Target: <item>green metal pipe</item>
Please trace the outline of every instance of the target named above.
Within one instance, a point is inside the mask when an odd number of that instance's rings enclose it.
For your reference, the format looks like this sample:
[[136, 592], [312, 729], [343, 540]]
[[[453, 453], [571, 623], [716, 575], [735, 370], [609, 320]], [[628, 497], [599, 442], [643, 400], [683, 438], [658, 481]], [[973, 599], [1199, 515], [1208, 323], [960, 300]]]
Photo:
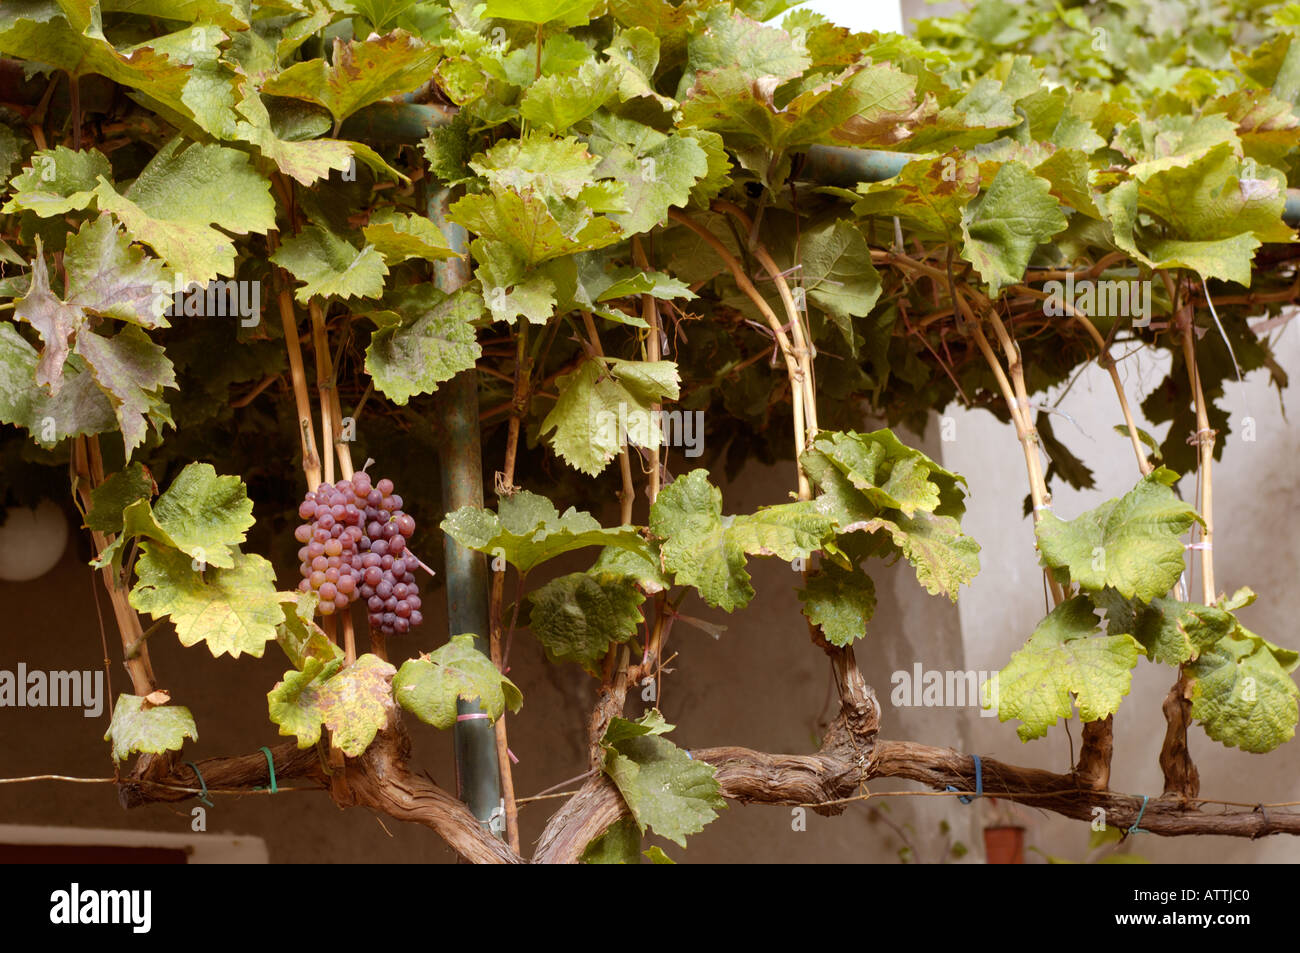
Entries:
[[[443, 510], [448, 513], [465, 506], [484, 506], [477, 373], [472, 367], [439, 387], [438, 398], [444, 441], [440, 456]], [[500, 780], [493, 723], [484, 717], [456, 721], [454, 736], [459, 794], [476, 818], [500, 836], [504, 829], [503, 817], [499, 823], [493, 816], [501, 804]], [[485, 556], [460, 545], [448, 535], [443, 535], [449, 635], [474, 633], [476, 648], [489, 655], [488, 580]], [[448, 189], [437, 189], [428, 200], [428, 217], [440, 228], [451, 247], [466, 255], [469, 238], [463, 228], [446, 220], [450, 196]], [[440, 289], [450, 293], [469, 281], [467, 258], [436, 263], [435, 279]], [[457, 700], [459, 715], [479, 714], [478, 701]]]

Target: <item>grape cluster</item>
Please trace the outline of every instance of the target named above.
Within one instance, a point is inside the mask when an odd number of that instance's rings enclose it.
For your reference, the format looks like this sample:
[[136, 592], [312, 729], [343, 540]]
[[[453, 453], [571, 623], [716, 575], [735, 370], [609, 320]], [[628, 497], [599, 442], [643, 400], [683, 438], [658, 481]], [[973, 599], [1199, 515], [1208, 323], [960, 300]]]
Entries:
[[387, 635], [404, 633], [422, 621], [421, 602], [414, 574], [418, 561], [406, 547], [415, 529], [415, 519], [402, 511], [402, 500], [389, 479], [381, 479], [373, 484], [367, 472], [359, 471], [350, 479], [331, 484], [323, 483], [313, 492], [308, 492], [299, 508], [299, 516], [307, 521], [296, 528], [295, 537], [303, 545], [299, 552], [302, 590], [318, 593], [320, 614], [331, 615], [360, 598], [366, 600], [371, 628]]

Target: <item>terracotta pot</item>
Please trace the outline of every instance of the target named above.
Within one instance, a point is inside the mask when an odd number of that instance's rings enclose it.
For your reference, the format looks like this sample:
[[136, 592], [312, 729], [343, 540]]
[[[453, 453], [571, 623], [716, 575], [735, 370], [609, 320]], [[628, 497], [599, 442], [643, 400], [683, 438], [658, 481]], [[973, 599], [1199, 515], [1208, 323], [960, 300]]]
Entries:
[[986, 827], [983, 833], [988, 864], [1024, 864], [1024, 828], [1016, 826], [1004, 826], [1002, 827]]

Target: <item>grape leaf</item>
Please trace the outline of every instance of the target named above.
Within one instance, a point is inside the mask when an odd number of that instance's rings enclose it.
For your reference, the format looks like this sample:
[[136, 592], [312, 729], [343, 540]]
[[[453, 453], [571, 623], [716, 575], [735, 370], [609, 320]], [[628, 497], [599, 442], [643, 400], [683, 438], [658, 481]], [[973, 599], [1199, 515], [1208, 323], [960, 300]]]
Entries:
[[1188, 666], [1187, 670], [1195, 680], [1192, 687], [1192, 717], [1201, 723], [1209, 737], [1227, 746], [1257, 753], [1271, 751], [1294, 735], [1298, 717], [1297, 701], [1300, 691], [1266, 641], [1238, 625], [1234, 631], [1225, 636]]
[[391, 684], [396, 670], [388, 663], [366, 653], [344, 668], [337, 660], [326, 663], [317, 658], [307, 659], [302, 670], [288, 672], [267, 696], [270, 720], [279, 726], [282, 736], [296, 736], [299, 749], [311, 747], [320, 740], [322, 727], [329, 730], [331, 744], [349, 757], [358, 757], [370, 746], [378, 732], [387, 725], [394, 710]]
[[678, 376], [676, 364], [670, 361], [649, 362], [593, 359], [585, 361], [577, 370], [556, 379], [559, 398], [542, 423], [540, 432], [543, 436], [554, 431], [550, 441], [555, 452], [576, 469], [593, 476], [598, 475], [626, 443], [652, 450], [660, 446], [662, 435], [659, 419], [651, 415], [652, 405], [678, 397]]
[[601, 662], [612, 644], [626, 642], [635, 635], [642, 616], [639, 608], [645, 597], [627, 577], [610, 573], [589, 573], [579, 572], [562, 576], [527, 594], [531, 607], [528, 624], [552, 662], [575, 661], [593, 675], [598, 675]]
[[1001, 165], [985, 193], [964, 208], [961, 226], [963, 242], [960, 256], [971, 263], [994, 294], [1005, 285], [1020, 282], [1036, 248], [1066, 228], [1068, 223], [1057, 200], [1050, 193], [1051, 183], [1031, 172], [1022, 162], [1014, 161]]
[[169, 751], [180, 751], [185, 739], [198, 740], [197, 728], [191, 713], [187, 707], [169, 705], [145, 707], [146, 698], [121, 693], [114, 704], [111, 722], [103, 740], [112, 742], [112, 756], [117, 763], [126, 760], [131, 754], [139, 752], [162, 755]]
[[153, 416], [157, 428], [159, 419], [169, 422], [166, 407], [161, 400], [161, 390], [177, 386], [174, 370], [162, 347], [155, 344], [137, 327], [128, 325], [111, 338], [86, 330], [76, 335], [75, 351], [85, 362], [96, 382], [110, 401], [122, 433], [127, 457], [146, 438], [146, 415]]
[[334, 117], [336, 124], [369, 104], [417, 89], [432, 77], [440, 56], [439, 48], [426, 44], [401, 29], [370, 39], [345, 42], [335, 37], [331, 60], [315, 59], [296, 63], [261, 84], [263, 93], [303, 100], [324, 106]]
[[775, 555], [787, 561], [810, 556], [832, 530], [832, 522], [811, 500], [760, 508], [753, 514], [723, 517], [720, 491], [708, 481], [708, 470], [696, 469], [667, 485], [651, 508], [650, 531], [661, 540], [661, 561], [664, 569], [672, 573], [677, 584], [694, 586], [707, 603], [730, 612], [747, 604], [754, 594], [746, 567], [746, 555]]
[[91, 507], [85, 516], [85, 524], [89, 529], [103, 533], [120, 533], [123, 528], [123, 509], [138, 500], [147, 500], [151, 498], [155, 489], [152, 477], [142, 464], [134, 463], [110, 476], [91, 492]]
[[1113, 634], [1126, 633], [1133, 635], [1142, 645], [1145, 653], [1152, 661], [1175, 665], [1193, 660], [1233, 630], [1237, 624], [1231, 613], [1220, 608], [1165, 598], [1156, 598], [1147, 605], [1135, 599], [1125, 599], [1113, 589], [1108, 588], [1091, 596], [1095, 605], [1106, 610], [1107, 631]]
[[522, 21], [535, 24], [557, 23], [564, 26], [581, 26], [589, 22], [589, 16], [597, 0], [486, 0], [482, 16], [486, 17]]
[[192, 463], [187, 465], [152, 507], [145, 496], [126, 504], [120, 513], [119, 536], [93, 564], [98, 568], [116, 562], [125, 543], [133, 538], [147, 538], [182, 552], [197, 562], [224, 569], [234, 568], [239, 546], [245, 539], [247, 530], [253, 525], [252, 502], [247, 496], [247, 489], [239, 477], [218, 475], [211, 464]]
[[638, 722], [613, 718], [602, 742], [604, 752], [603, 769], [620, 791], [642, 833], [648, 828], [684, 847], [686, 837], [703, 829], [726, 805], [712, 765], [698, 760], [659, 735], [673, 727], [663, 723], [661, 714], [653, 710]]
[[394, 309], [369, 313], [378, 325], [366, 350], [365, 370], [371, 375], [377, 389], [396, 404], [405, 405], [412, 396], [434, 392], [439, 384], [474, 366], [481, 353], [473, 323], [484, 313], [482, 298], [465, 288], [439, 300], [427, 286], [401, 288], [395, 296]]
[[863, 182], [856, 188], [861, 197], [852, 208], [857, 215], [897, 216], [902, 224], [922, 235], [952, 241], [959, 232], [964, 208], [978, 195], [980, 184], [979, 164], [971, 155], [958, 154], [909, 161], [895, 177], [878, 182]]
[[610, 217], [629, 235], [648, 231], [665, 220], [671, 207], [685, 207], [691, 201], [691, 190], [709, 171], [708, 156], [704, 148], [693, 138], [683, 135], [669, 136], [639, 124], [607, 121], [599, 125], [590, 142], [592, 150], [602, 157], [595, 175], [612, 179], [623, 186], [622, 196], [626, 210], [612, 212]]
[[835, 323], [849, 346], [851, 355], [857, 357], [857, 339], [852, 326], [852, 317], [866, 317], [879, 298], [882, 288], [880, 276], [872, 264], [870, 249], [863, 234], [858, 227], [842, 219], [834, 219], [810, 229], [802, 234], [800, 245], [800, 288], [809, 300], [827, 313]]
[[890, 535], [893, 542], [915, 569], [918, 581], [931, 595], [946, 594], [955, 603], [961, 583], [969, 584], [980, 569], [978, 556], [980, 545], [963, 533], [957, 520], [951, 517], [922, 512], [910, 517], [900, 514], [893, 518], [876, 518], [868, 521], [863, 528], [868, 533], [884, 528]]
[[1125, 597], [1150, 601], [1168, 593], [1184, 570], [1184, 547], [1180, 538], [1199, 518], [1193, 508], [1176, 497], [1171, 487], [1178, 477], [1163, 466], [1141, 480], [1132, 491], [1068, 522], [1047, 511], [1035, 530], [1045, 566], [1068, 570], [1070, 579], [1089, 591], [1111, 586]]
[[1130, 634], [1099, 635], [1095, 611], [1085, 596], [1077, 596], [1059, 605], [1040, 622], [1024, 647], [1016, 651], [995, 682], [985, 685], [986, 700], [996, 704], [1000, 722], [1018, 718], [1022, 723], [1016, 731], [1023, 742], [1045, 735], [1058, 719], [1071, 717], [1073, 697], [1082, 721], [1091, 722], [1114, 714], [1128, 690], [1141, 646]]
[[[26, 294], [15, 302], [15, 317], [35, 327], [45, 345], [37, 370], [36, 382], [48, 385], [54, 395], [61, 386], [63, 369], [72, 338], [95, 322], [100, 315], [126, 320], [149, 329], [168, 325], [162, 314], [171, 301], [172, 280], [159, 261], [145, 258], [139, 249], [131, 245], [107, 216], [83, 224], [77, 233], [67, 239], [64, 262], [68, 288], [66, 301], [53, 294], [39, 236], [30, 286]], [[111, 346], [91, 341], [89, 347], [97, 353]], [[164, 380], [170, 377], [170, 363], [160, 375]], [[111, 398], [115, 396], [110, 385], [104, 388]], [[95, 376], [104, 384], [101, 372]], [[128, 441], [128, 450], [135, 444]]]
[[37, 444], [46, 449], [52, 448], [67, 437], [104, 432], [117, 426], [112, 405], [86, 369], [84, 360], [74, 355], [63, 366], [61, 388], [53, 396], [35, 383], [40, 355], [9, 322], [0, 322], [0, 422], [23, 427]]
[[587, 60], [572, 72], [543, 76], [529, 85], [519, 103], [520, 115], [538, 126], [562, 134], [595, 112], [618, 93], [621, 75], [613, 64]]
[[580, 862], [586, 864], [634, 864], [638, 862], [638, 854], [642, 839], [641, 832], [635, 819], [629, 816], [623, 816], [601, 835], [588, 844], [580, 858]]
[[479, 710], [488, 714], [494, 722], [507, 708], [516, 713], [522, 705], [522, 695], [514, 684], [499, 671], [489, 658], [475, 648], [473, 634], [459, 634], [435, 651], [404, 662], [393, 681], [394, 694], [397, 702], [426, 723], [442, 729], [454, 727], [458, 715], [457, 700], [479, 701]]
[[284, 268], [304, 283], [295, 290], [295, 298], [304, 305], [313, 297], [327, 298], [331, 296], [377, 298], [382, 294], [388, 269], [382, 256], [374, 246], [367, 245], [359, 251], [347, 241], [319, 225], [310, 225], [297, 235], [286, 239], [269, 259]]
[[330, 641], [322, 629], [315, 623], [314, 618], [319, 599], [315, 592], [280, 593], [281, 604], [284, 620], [276, 627], [276, 640], [292, 664], [301, 671], [308, 660], [314, 658], [326, 664], [343, 657], [342, 649]]
[[261, 658], [266, 642], [276, 638], [276, 626], [283, 621], [271, 564], [259, 555], [238, 553], [231, 568], [196, 570], [188, 554], [148, 542], [141, 544], [141, 555], [136, 564], [138, 579], [128, 598], [135, 610], [149, 613], [154, 620], [171, 617], [182, 645], [189, 647], [203, 641], [214, 657], [227, 653], [236, 658], [245, 653]]
[[631, 526], [604, 528], [589, 514], [570, 507], [562, 516], [546, 497], [523, 490], [502, 498], [497, 513], [474, 507], [463, 507], [444, 518], [440, 528], [463, 546], [493, 556], [499, 555], [521, 572], [527, 572], [537, 565], [563, 553], [589, 546], [613, 546], [640, 552], [646, 552], [646, 541]]
[[393, 265], [411, 258], [420, 258], [433, 261], [458, 256], [456, 252], [448, 246], [446, 239], [436, 225], [425, 217], [383, 209], [372, 215], [369, 222], [363, 229], [363, 234], [368, 245], [373, 246], [383, 257], [387, 264]]
[[106, 155], [94, 149], [75, 151], [62, 146], [33, 153], [28, 167], [11, 180], [12, 195], [3, 207], [3, 212], [10, 214], [26, 210], [42, 217], [58, 216], [87, 208], [93, 199], [98, 177], [111, 175], [111, 167]]
[[845, 646], [866, 635], [866, 627], [875, 611], [876, 595], [873, 580], [860, 570], [847, 571], [830, 563], [823, 563], [818, 573], [809, 576], [804, 588], [797, 594], [803, 605], [803, 613], [813, 624], [819, 626], [828, 642], [837, 646]]
[[268, 232], [275, 227], [275, 208], [269, 181], [258, 173], [243, 151], [214, 144], [188, 143], [178, 136], [158, 151], [123, 195], [102, 175], [94, 191], [101, 210], [112, 213], [135, 239], [150, 246], [189, 282], [205, 283], [218, 275], [234, 275], [235, 246], [221, 230], [239, 235]]

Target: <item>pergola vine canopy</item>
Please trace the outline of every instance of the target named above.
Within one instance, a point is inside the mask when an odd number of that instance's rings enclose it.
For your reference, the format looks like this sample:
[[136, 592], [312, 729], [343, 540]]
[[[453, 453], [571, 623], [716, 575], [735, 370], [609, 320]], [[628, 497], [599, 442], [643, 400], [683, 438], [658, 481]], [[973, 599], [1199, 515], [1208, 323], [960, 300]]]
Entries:
[[[920, 22], [913, 36], [852, 32], [778, 0], [352, 0], [6, 0], [0, 12], [0, 441], [7, 503], [27, 502], [68, 472], [112, 607], [131, 688], [117, 697], [108, 734], [124, 805], [267, 785], [270, 765], [350, 803], [430, 826], [469, 860], [521, 861], [505, 724], [529, 692], [504, 674], [510, 643], [526, 626], [554, 665], [580, 665], [601, 685], [587, 735], [591, 770], [545, 828], [534, 861], [637, 860], [646, 830], [683, 845], [732, 799], [838, 809], [880, 775], [999, 795], [1084, 819], [1094, 808], [1158, 834], [1298, 832], [1300, 820], [1284, 811], [1204, 813], [1185, 738], [1193, 724], [1221, 744], [1264, 753], [1291, 739], [1297, 722], [1296, 654], [1242, 624], [1255, 593], [1215, 587], [1213, 469], [1227, 442], [1224, 382], [1258, 370], [1285, 386], [1269, 337], [1296, 312], [1295, 192], [1300, 158], [1300, 9], [1296, 4], [976, 3], [968, 14]], [[878, 736], [881, 712], [853, 654], [876, 610], [872, 566], [905, 560], [923, 593], [955, 599], [979, 571], [979, 544], [963, 531], [965, 480], [898, 437], [954, 401], [986, 408], [1015, 429], [1051, 608], [1009, 660], [985, 700], [1028, 741], [1076, 715], [1085, 727], [1076, 769], [1059, 776]], [[813, 755], [674, 745], [670, 710], [625, 718], [628, 690], [657, 685], [683, 597], [741, 612], [754, 596], [749, 560], [794, 562], [808, 637], [831, 661], [842, 709]], [[202, 726], [148, 659], [158, 625], [198, 651], [260, 658], [273, 642], [289, 668], [268, 691], [268, 717], [289, 740], [269, 753], [187, 763], [179, 752]], [[1058, 439], [1032, 399], [1095, 360], [1115, 385], [1116, 444], [1134, 455], [1133, 481], [1088, 513], [1055, 513], [1052, 485], [1092, 486], [1092, 472]], [[1109, 791], [1111, 723], [1138, 664], [1171, 666], [1159, 800]], [[462, 732], [468, 807], [409, 767], [405, 720]], [[734, 514], [717, 487], [747, 459], [788, 464], [790, 498]], [[1113, 354], [1129, 347], [1167, 351], [1169, 376], [1147, 394], [1126, 394]], [[431, 562], [445, 567], [452, 618], [424, 617]], [[591, 568], [537, 583], [547, 561], [576, 552]], [[1166, 432], [1159, 439], [1138, 428], [1130, 400]], [[1020, 515], [1019, 493], [991, 504]], [[1176, 488], [1196, 472], [1194, 500]]]

